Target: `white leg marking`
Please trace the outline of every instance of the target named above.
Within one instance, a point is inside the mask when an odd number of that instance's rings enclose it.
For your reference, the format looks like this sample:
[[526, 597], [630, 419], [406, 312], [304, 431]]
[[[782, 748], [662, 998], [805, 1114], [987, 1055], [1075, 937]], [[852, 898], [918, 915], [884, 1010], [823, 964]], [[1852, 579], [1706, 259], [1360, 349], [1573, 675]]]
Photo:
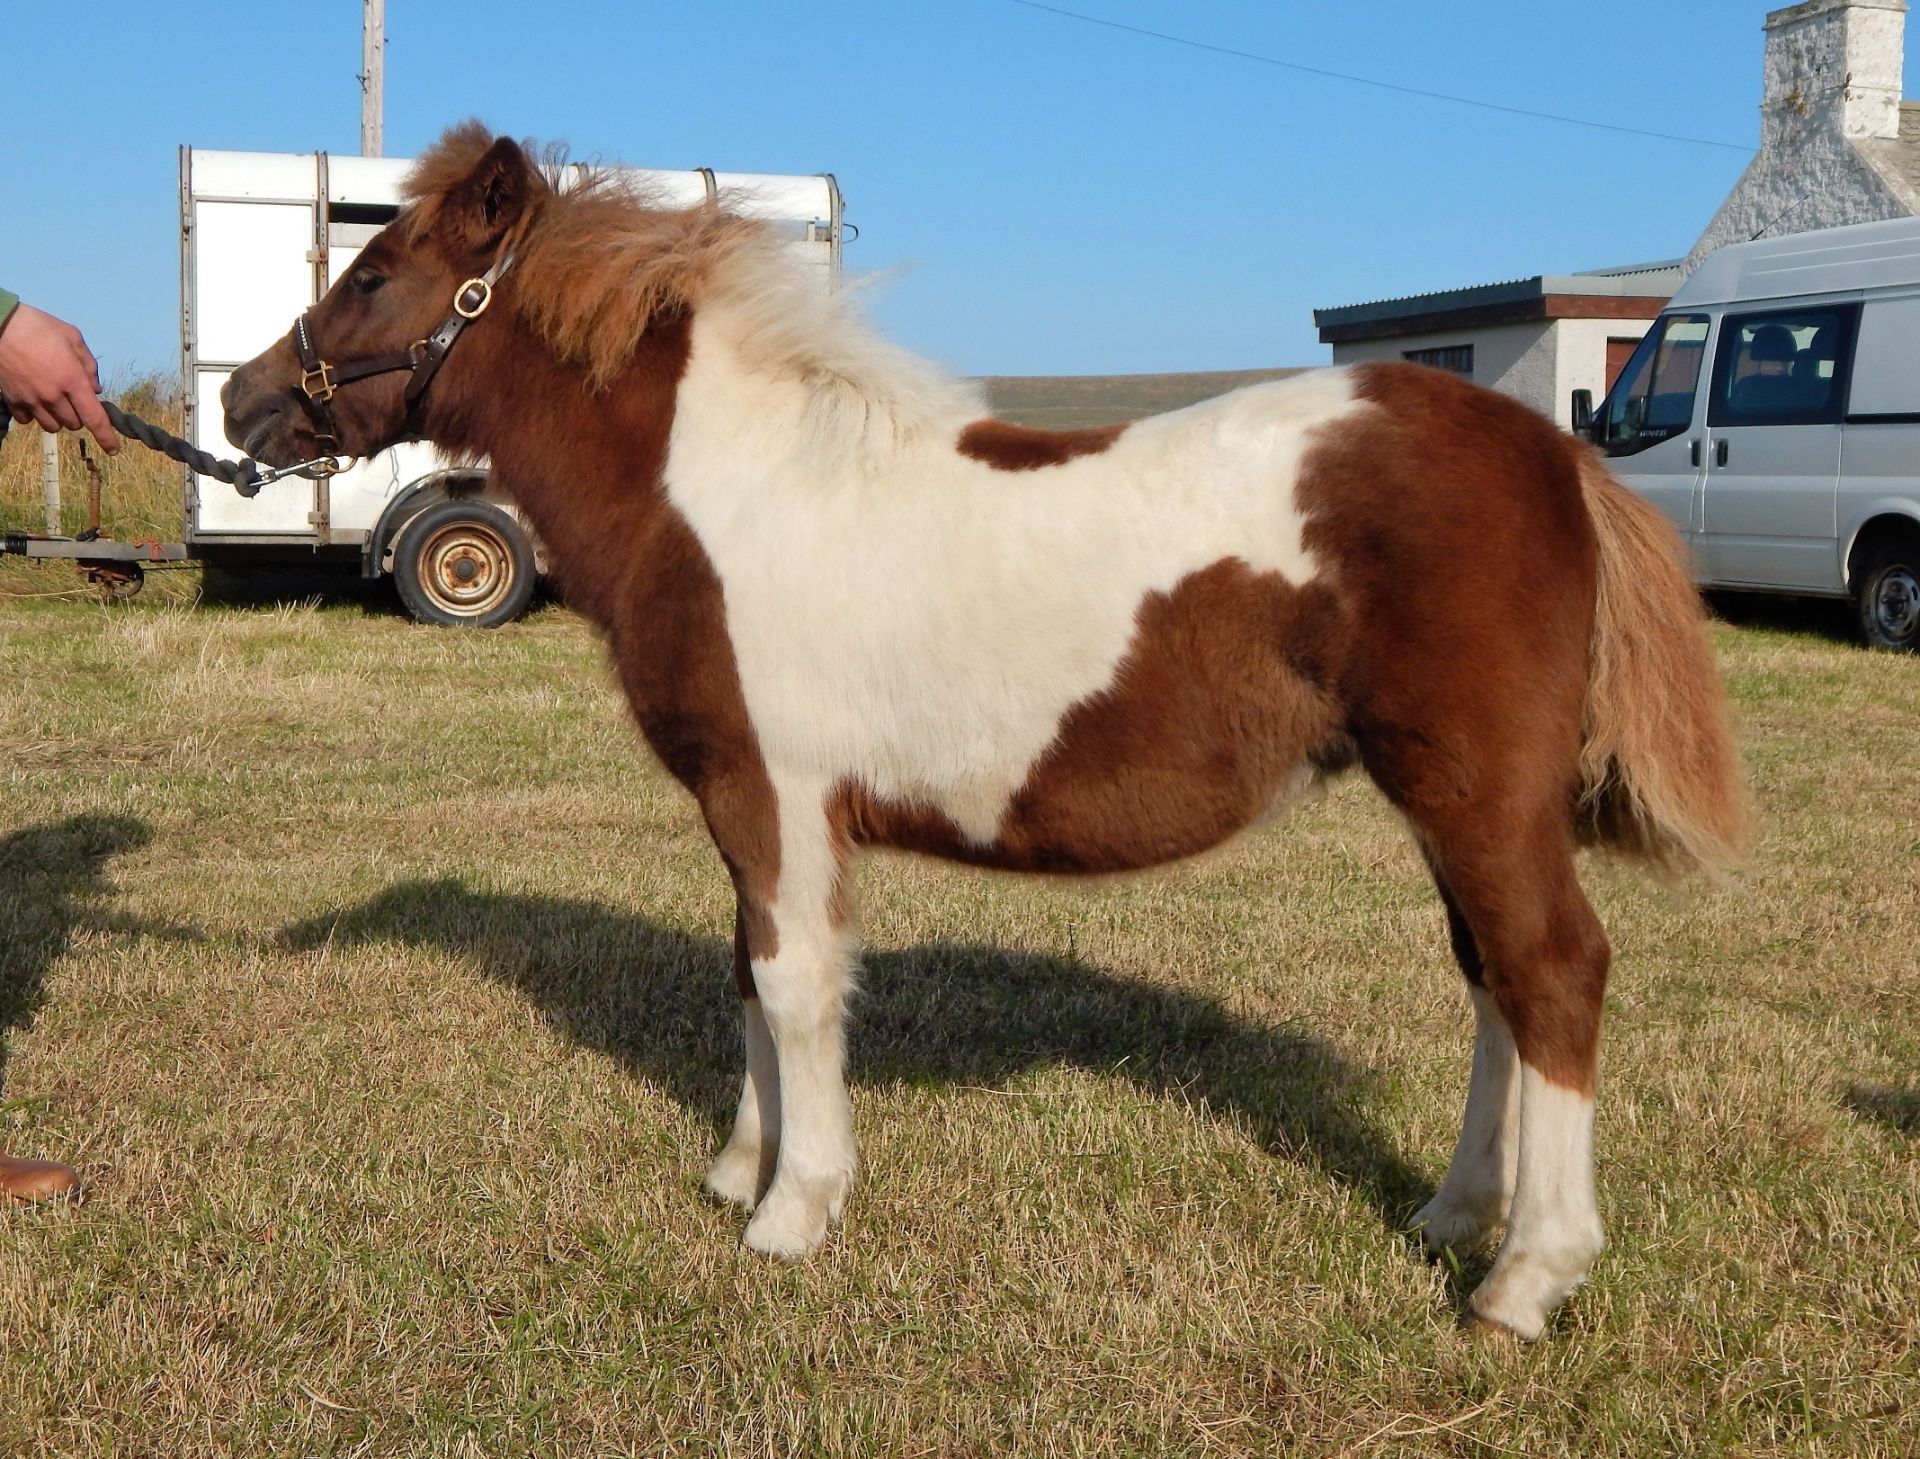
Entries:
[[752, 1211], [773, 1176], [780, 1140], [780, 1088], [773, 1039], [758, 998], [743, 1000], [746, 1068], [738, 1111], [728, 1142], [713, 1161], [706, 1179], [706, 1191], [717, 1199]]
[[1474, 1313], [1528, 1340], [1539, 1337], [1551, 1312], [1586, 1275], [1605, 1240], [1594, 1197], [1593, 1156], [1593, 1099], [1554, 1084], [1523, 1062], [1520, 1075], [1519, 1162], [1507, 1236], [1492, 1270], [1470, 1299]]
[[1466, 1251], [1480, 1244], [1507, 1218], [1514, 1191], [1518, 1158], [1519, 1064], [1511, 1031], [1486, 989], [1471, 986], [1476, 1025], [1472, 1073], [1460, 1136], [1448, 1171], [1438, 1191], [1414, 1219], [1428, 1249]]
[[753, 962], [753, 975], [777, 1060], [780, 1118], [777, 1162], [773, 1181], [746, 1230], [745, 1242], [753, 1250], [788, 1258], [804, 1257], [822, 1241], [829, 1223], [839, 1217], [856, 1164], [850, 1105], [844, 1081], [844, 1002], [856, 945], [850, 932], [833, 927], [830, 910], [839, 868], [823, 813], [824, 787], [809, 787], [798, 795], [782, 789], [780, 810], [782, 867], [773, 915], [779, 945], [775, 957]]

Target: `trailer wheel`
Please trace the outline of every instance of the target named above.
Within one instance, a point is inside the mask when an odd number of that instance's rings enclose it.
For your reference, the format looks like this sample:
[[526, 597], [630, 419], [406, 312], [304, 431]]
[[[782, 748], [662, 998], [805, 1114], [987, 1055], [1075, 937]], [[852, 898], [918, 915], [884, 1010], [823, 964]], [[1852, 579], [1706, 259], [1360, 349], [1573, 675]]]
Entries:
[[94, 590], [102, 602], [110, 604], [127, 601], [138, 595], [144, 586], [145, 574], [143, 566], [138, 561], [115, 561], [83, 562], [77, 564], [80, 575]]
[[1920, 649], [1920, 540], [1911, 536], [1886, 544], [1875, 551], [1861, 576], [1856, 603], [1862, 634], [1870, 646], [1886, 650], [1914, 652]]
[[520, 617], [537, 587], [533, 547], [522, 527], [509, 515], [485, 501], [452, 499], [429, 505], [405, 525], [395, 546], [393, 575], [403, 604], [417, 621], [444, 626], [497, 627]]

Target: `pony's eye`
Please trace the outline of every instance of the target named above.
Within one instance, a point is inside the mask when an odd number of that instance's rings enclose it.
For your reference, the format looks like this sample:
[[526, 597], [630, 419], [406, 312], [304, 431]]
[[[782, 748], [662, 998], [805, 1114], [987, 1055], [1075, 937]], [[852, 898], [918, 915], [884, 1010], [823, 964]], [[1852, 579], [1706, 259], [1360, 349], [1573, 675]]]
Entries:
[[350, 277], [350, 284], [354, 291], [363, 296], [370, 296], [385, 284], [386, 278], [370, 269], [356, 269]]

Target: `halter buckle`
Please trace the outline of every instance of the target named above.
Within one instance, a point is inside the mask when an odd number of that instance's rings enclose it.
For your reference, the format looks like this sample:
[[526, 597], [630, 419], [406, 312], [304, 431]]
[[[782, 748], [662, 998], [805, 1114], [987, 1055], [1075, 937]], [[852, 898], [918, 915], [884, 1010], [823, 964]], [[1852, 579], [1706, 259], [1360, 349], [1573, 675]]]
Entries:
[[304, 371], [301, 384], [302, 390], [309, 399], [318, 402], [329, 401], [336, 389], [331, 365], [322, 359], [315, 368]]
[[[455, 294], [452, 307], [455, 313], [464, 319], [473, 320], [486, 311], [492, 299], [493, 284], [484, 277], [473, 277], [465, 281]], [[478, 297], [469, 305], [469, 297], [478, 291]]]

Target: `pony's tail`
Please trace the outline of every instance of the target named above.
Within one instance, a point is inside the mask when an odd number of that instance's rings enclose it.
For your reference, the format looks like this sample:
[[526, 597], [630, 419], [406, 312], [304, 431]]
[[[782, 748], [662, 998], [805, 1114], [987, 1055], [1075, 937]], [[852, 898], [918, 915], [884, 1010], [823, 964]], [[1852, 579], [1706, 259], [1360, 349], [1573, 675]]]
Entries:
[[1741, 773], [1728, 726], [1725, 693], [1705, 628], [1702, 605], [1684, 570], [1682, 544], [1661, 513], [1614, 479], [1596, 452], [1580, 450], [1581, 489], [1598, 541], [1597, 599], [1586, 705], [1577, 823], [1581, 840], [1645, 860], [1663, 874], [1723, 874], [1741, 855], [1750, 821]]

